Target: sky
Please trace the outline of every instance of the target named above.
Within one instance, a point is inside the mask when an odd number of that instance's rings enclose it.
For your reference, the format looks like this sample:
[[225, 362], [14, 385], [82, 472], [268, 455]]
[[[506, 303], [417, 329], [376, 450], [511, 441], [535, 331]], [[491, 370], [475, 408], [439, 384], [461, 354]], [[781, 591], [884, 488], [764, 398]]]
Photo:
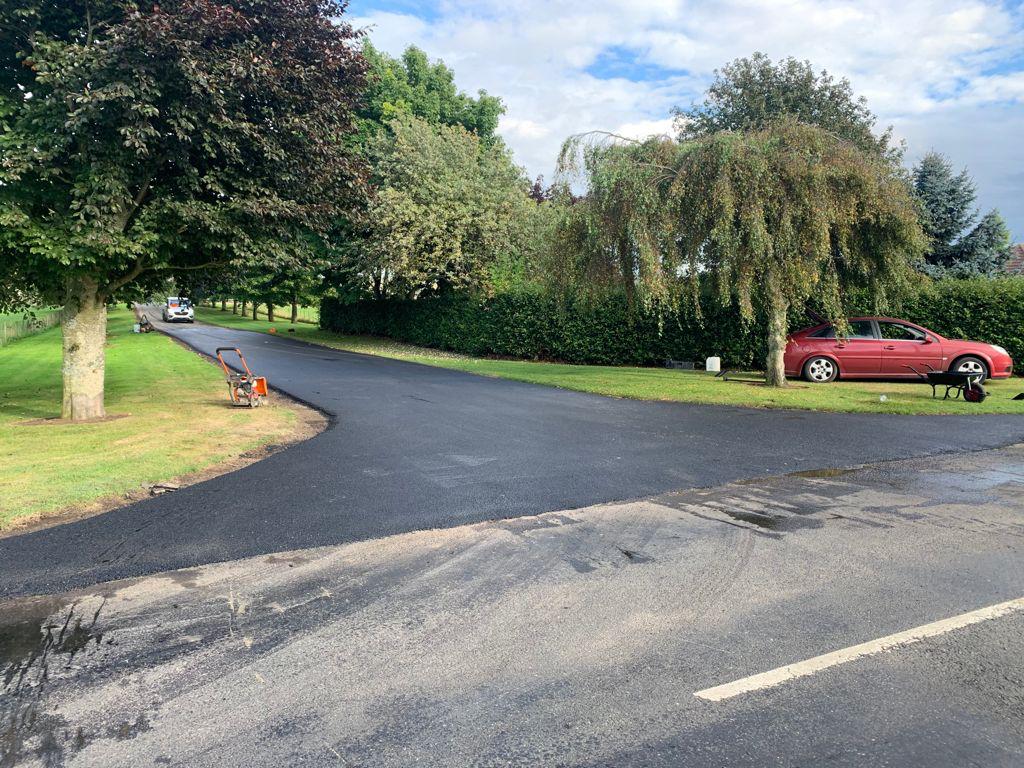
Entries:
[[848, 80], [879, 118], [879, 127], [893, 126], [897, 138], [906, 141], [908, 165], [930, 149], [946, 154], [958, 169], [965, 166], [976, 181], [981, 212], [999, 208], [1016, 242], [1024, 242], [1024, 0], [1005, 2], [970, 0], [652, 0], [568, 2], [553, 0], [351, 0], [348, 21], [365, 30], [376, 46], [395, 55], [412, 43], [454, 68], [457, 85], [471, 94], [482, 88], [502, 98], [507, 109], [498, 129], [528, 174], [551, 178], [560, 145], [567, 136], [591, 130], [604, 130], [637, 136], [671, 132], [671, 108], [698, 102], [718, 66], [760, 50], [775, 59], [793, 55]]

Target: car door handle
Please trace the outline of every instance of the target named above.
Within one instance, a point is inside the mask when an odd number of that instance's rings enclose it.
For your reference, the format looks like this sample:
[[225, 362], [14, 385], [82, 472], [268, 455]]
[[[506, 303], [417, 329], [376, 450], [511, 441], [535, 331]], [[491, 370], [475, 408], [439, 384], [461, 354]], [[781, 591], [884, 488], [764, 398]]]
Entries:
[[896, 349], [895, 345], [885, 345], [882, 349], [889, 350], [894, 350]]

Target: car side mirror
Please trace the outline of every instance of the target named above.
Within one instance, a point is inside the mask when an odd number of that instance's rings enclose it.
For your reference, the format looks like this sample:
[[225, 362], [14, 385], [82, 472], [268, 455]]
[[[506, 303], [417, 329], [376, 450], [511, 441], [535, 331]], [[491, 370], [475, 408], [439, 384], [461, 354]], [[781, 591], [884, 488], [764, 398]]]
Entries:
[[931, 344], [934, 343], [934, 339], [930, 336], [926, 336], [923, 343], [927, 345], [927, 344]]

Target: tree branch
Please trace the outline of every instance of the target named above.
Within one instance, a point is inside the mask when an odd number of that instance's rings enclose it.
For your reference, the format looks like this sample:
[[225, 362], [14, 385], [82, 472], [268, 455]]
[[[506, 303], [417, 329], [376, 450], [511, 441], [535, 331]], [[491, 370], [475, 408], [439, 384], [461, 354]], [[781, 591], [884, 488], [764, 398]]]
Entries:
[[227, 262], [223, 260], [211, 261], [196, 265], [184, 266], [165, 265], [161, 266], [145, 266], [145, 256], [139, 256], [132, 267], [127, 273], [113, 280], [100, 290], [100, 294], [105, 297], [136, 279], [144, 272], [149, 271], [154, 272], [170, 270], [177, 271], [195, 271], [223, 265]]
[[125, 274], [115, 279], [109, 283], [101, 290], [101, 294], [108, 297], [110, 294], [134, 280], [145, 271], [145, 255], [139, 255], [131, 269]]
[[166, 270], [183, 271], [194, 271], [218, 266], [222, 266], [228, 262], [221, 260], [216, 260], [203, 263], [198, 265], [182, 266], [167, 265], [151, 268], [150, 271], [162, 271]]
[[94, 33], [90, 5], [87, 1], [86, 6], [86, 14], [87, 34], [86, 45], [87, 47], [92, 45], [94, 38]]
[[131, 208], [126, 213], [122, 227], [122, 233], [127, 232], [136, 215], [140, 209], [148, 194], [152, 184], [154, 174], [150, 174], [143, 183], [138, 192], [133, 199]]

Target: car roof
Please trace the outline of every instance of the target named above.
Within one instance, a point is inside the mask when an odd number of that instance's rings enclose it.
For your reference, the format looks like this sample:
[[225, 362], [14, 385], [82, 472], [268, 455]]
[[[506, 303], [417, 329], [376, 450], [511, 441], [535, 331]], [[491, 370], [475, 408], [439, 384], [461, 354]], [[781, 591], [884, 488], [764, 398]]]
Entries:
[[[893, 322], [919, 327], [924, 327], [910, 321], [904, 319], [882, 316], [856, 316], [846, 318], [847, 322], [868, 321]], [[811, 328], [818, 328], [831, 325], [831, 322], [823, 322], [808, 327]]]
[[[847, 322], [866, 321], [891, 322], [908, 325], [917, 328], [941, 339], [940, 335], [925, 326], [904, 319], [885, 316], [857, 316], [847, 318]], [[823, 322], [801, 329], [794, 333], [808, 333], [832, 325], [832, 322]]]

